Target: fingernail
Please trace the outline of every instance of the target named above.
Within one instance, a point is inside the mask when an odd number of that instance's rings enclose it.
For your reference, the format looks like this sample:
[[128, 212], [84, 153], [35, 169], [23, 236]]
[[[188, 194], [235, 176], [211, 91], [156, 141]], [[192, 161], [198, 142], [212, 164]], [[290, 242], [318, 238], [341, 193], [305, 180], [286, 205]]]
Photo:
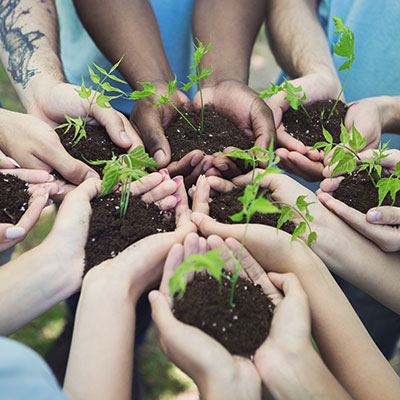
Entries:
[[151, 303], [157, 300], [159, 296], [159, 295], [158, 291], [154, 291], [154, 290], [150, 292], [148, 296], [149, 302]]
[[194, 167], [202, 160], [203, 156], [201, 154], [197, 154], [193, 156], [190, 162], [190, 164], [193, 168]]
[[382, 217], [382, 216], [381, 212], [377, 211], [371, 211], [367, 213], [367, 220], [370, 222], [376, 222], [381, 221]]
[[203, 168], [203, 172], [205, 172], [212, 167], [213, 163], [213, 161], [212, 160], [208, 160], [204, 163]]
[[55, 180], [55, 177], [54, 176], [50, 174], [50, 178], [45, 182], [51, 182]]
[[227, 164], [224, 163], [216, 167], [220, 170], [223, 171], [227, 171], [229, 168]]
[[177, 185], [178, 188], [181, 184], [182, 182], [182, 181], [181, 177], [176, 177], [172, 179]]
[[178, 194], [176, 193], [172, 195], [177, 199], [178, 203], [181, 199], [181, 196]]
[[21, 168], [20, 164], [15, 160], [13, 158], [9, 157], [6, 158], [14, 165], [19, 168]]
[[165, 159], [166, 157], [166, 156], [163, 150], [161, 148], [154, 153], [154, 156], [153, 156], [158, 165], [161, 165]]
[[162, 176], [163, 181], [166, 177], [170, 176], [169, 175], [168, 170], [165, 168], [161, 169], [159, 172]]
[[120, 138], [123, 143], [129, 145], [131, 144], [131, 140], [129, 139], [128, 135], [125, 131], [121, 131], [123, 132], [120, 132]]
[[11, 228], [7, 228], [5, 232], [5, 237], [8, 239], [15, 239], [23, 237], [25, 235], [25, 231], [23, 228], [19, 227], [9, 227]]
[[93, 171], [90, 170], [90, 172], [89, 170], [84, 179], [85, 180], [86, 180], [90, 178], [97, 178], [99, 177], [97, 173]]
[[197, 226], [200, 225], [201, 222], [203, 218], [203, 215], [200, 213], [195, 212], [191, 214], [191, 218], [192, 222], [194, 222]]
[[56, 195], [60, 194], [64, 192], [64, 188], [63, 187], [59, 187], [59, 188], [56, 194], [58, 194]]

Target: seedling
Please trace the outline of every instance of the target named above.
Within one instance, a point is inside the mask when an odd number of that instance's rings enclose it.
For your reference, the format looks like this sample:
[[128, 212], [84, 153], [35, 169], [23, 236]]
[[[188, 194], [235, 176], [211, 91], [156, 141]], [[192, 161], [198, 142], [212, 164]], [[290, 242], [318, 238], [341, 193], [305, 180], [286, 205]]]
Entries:
[[354, 33], [349, 29], [351, 28], [345, 26], [341, 17], [334, 16], [333, 18], [336, 29], [334, 33], [337, 34], [341, 34], [338, 43], [333, 45], [334, 53], [342, 57], [346, 57], [348, 59], [339, 67], [338, 71], [347, 70], [347, 74], [343, 83], [341, 90], [329, 115], [327, 119], [329, 121], [337, 105], [342, 94], [350, 72], [351, 67], [355, 59], [354, 52]]
[[[294, 110], [298, 110], [299, 105], [300, 106], [310, 121], [312, 121], [311, 117], [302, 103], [302, 101], [306, 100], [306, 95], [301, 86], [296, 87], [290, 83], [284, 78], [284, 84], [279, 86], [270, 82], [272, 88], [262, 91], [258, 92], [260, 98], [264, 99], [272, 95], [274, 95], [283, 91], [288, 95], [283, 99], [289, 101], [290, 105]], [[303, 97], [298, 97], [297, 94], [297, 93], [303, 92]]]
[[198, 84], [200, 98], [201, 102], [201, 125], [200, 129], [199, 134], [202, 134], [204, 130], [204, 107], [202, 90], [201, 83], [202, 79], [206, 80], [213, 71], [205, 68], [200, 68], [200, 63], [204, 55], [207, 54], [211, 47], [211, 41], [206, 48], [201, 41], [197, 38], [198, 46], [194, 45], [195, 49], [194, 56], [193, 54], [194, 65], [189, 68], [196, 73], [187, 75], [190, 82], [183, 85], [182, 90], [187, 92], [194, 84]]
[[118, 183], [121, 179], [121, 190], [120, 213], [120, 217], [121, 219], [125, 217], [128, 206], [131, 184], [134, 180], [139, 180], [149, 174], [141, 168], [159, 167], [153, 158], [149, 157], [145, 151], [143, 146], [138, 146], [128, 154], [124, 154], [118, 157], [117, 158], [114, 154], [111, 160], [90, 161], [90, 164], [97, 165], [105, 164], [103, 171], [103, 178], [101, 184], [101, 192], [99, 197], [102, 197], [108, 194]]
[[[280, 172], [280, 170], [274, 167], [279, 161], [279, 157], [275, 157], [273, 149], [273, 143], [270, 143], [268, 151], [259, 147], [255, 147], [248, 150], [235, 150], [225, 155], [242, 159], [253, 167], [253, 175], [251, 184], [245, 187], [244, 195], [237, 199], [243, 204], [243, 209], [230, 217], [233, 221], [240, 222], [245, 218], [245, 227], [240, 246], [239, 254], [237, 258], [231, 253], [229, 253], [233, 262], [233, 272], [229, 274], [224, 273], [225, 263], [219, 254], [225, 250], [219, 249], [213, 250], [203, 255], [194, 255], [186, 259], [176, 270], [174, 274], [169, 281], [169, 289], [172, 296], [178, 293], [178, 299], [182, 297], [186, 288], [185, 273], [192, 271], [199, 271], [205, 268], [221, 285], [221, 278], [223, 277], [229, 281], [231, 285], [229, 302], [231, 307], [235, 307], [234, 300], [234, 291], [239, 275], [240, 270], [244, 268], [241, 261], [248, 228], [252, 216], [257, 212], [265, 214], [272, 213], [282, 213], [278, 223], [278, 229], [285, 222], [293, 219], [293, 209], [305, 219], [296, 228], [292, 236], [293, 241], [300, 235], [305, 233], [307, 224], [310, 229], [310, 233], [308, 237], [308, 245], [311, 246], [312, 241], [317, 239], [316, 232], [312, 232], [308, 222], [312, 222], [313, 218], [310, 214], [308, 208], [312, 203], [305, 200], [306, 196], [299, 196], [296, 202], [298, 210], [286, 204], [281, 210], [275, 204], [264, 197], [265, 191], [258, 195], [259, 190], [262, 179], [269, 173], [276, 172]], [[261, 174], [254, 176], [254, 172], [258, 162], [269, 162], [268, 168]], [[254, 151], [263, 153], [265, 155], [255, 154]], [[301, 211], [305, 211], [306, 217], [301, 214]]]
[[[98, 87], [93, 91], [91, 85], [88, 89], [85, 84], [83, 76], [82, 77], [81, 89], [73, 89], [78, 93], [81, 98], [88, 100], [89, 106], [84, 121], [81, 117], [73, 118], [65, 114], [64, 115], [67, 122], [56, 127], [59, 128], [67, 128], [64, 133], [65, 134], [73, 127], [75, 127], [75, 132], [73, 137], [74, 145], [78, 144], [81, 139], [87, 137], [85, 128], [94, 102], [102, 108], [111, 108], [106, 103], [111, 100], [127, 95], [124, 91], [116, 87], [113, 87], [107, 80], [109, 79], [126, 84], [127, 83], [113, 74], [112, 74], [118, 67], [124, 56], [122, 56], [118, 62], [114, 64], [108, 72], [94, 63], [92, 63], [99, 72], [104, 75], [102, 79], [94, 72], [89, 65], [88, 68], [92, 82]], [[105, 92], [116, 92], [120, 94], [112, 96], [107, 96]], [[100, 87], [102, 89], [100, 93], [99, 92]]]
[[322, 132], [327, 142], [317, 142], [311, 150], [320, 149], [324, 149], [324, 158], [335, 147], [329, 166], [336, 165], [332, 172], [332, 176], [343, 173], [351, 174], [357, 170], [357, 173], [366, 170], [374, 186], [378, 189], [379, 208], [389, 191], [394, 204], [396, 198], [396, 194], [400, 189], [400, 163], [396, 167], [396, 171], [388, 177], [382, 177], [382, 171], [381, 160], [389, 156], [385, 152], [388, 147], [388, 143], [379, 145], [378, 149], [373, 150], [373, 158], [361, 159], [357, 153], [366, 146], [366, 140], [355, 127], [354, 122], [352, 126], [352, 136], [348, 133], [342, 122], [341, 127], [340, 143], [333, 143], [333, 139], [330, 133], [324, 127]]

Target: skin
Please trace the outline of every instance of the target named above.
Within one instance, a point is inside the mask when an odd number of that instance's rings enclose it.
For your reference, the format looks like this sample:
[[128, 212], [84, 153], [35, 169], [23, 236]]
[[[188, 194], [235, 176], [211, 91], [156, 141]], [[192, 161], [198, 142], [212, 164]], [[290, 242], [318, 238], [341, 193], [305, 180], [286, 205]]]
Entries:
[[[237, 399], [245, 399], [260, 398], [260, 384], [262, 379], [276, 398], [309, 398], [321, 392], [328, 398], [348, 398], [347, 394], [330, 373], [313, 350], [310, 341], [310, 315], [305, 294], [294, 274], [267, 274], [251, 255], [244, 248], [242, 261], [249, 278], [259, 284], [277, 306], [274, 313], [270, 334], [266, 340], [256, 353], [253, 362], [244, 358], [230, 355], [225, 348], [200, 330], [177, 321], [170, 310], [171, 304], [168, 282], [175, 269], [186, 258], [193, 254], [202, 254], [211, 249], [228, 248], [238, 257], [241, 248], [239, 241], [229, 238], [223, 241], [220, 237], [213, 235], [206, 240], [193, 233], [186, 237], [183, 245], [177, 244], [172, 247], [166, 261], [160, 291], [151, 291], [149, 298], [152, 308], [153, 319], [159, 329], [161, 346], [167, 357], [190, 375], [195, 381], [199, 388], [201, 398], [208, 399], [226, 398]], [[307, 361], [307, 370], [311, 372], [283, 384], [284, 379], [297, 373], [300, 367]], [[230, 256], [224, 251], [222, 255], [229, 268]], [[279, 367], [280, 375], [274, 372]], [[290, 338], [285, 337], [290, 331]], [[285, 294], [283, 298], [281, 291]]]
[[23, 215], [22, 217], [15, 225], [6, 223], [0, 223], [0, 251], [7, 250], [23, 240], [39, 219], [42, 211], [48, 203], [49, 195], [55, 194], [59, 192], [59, 187], [53, 182], [54, 178], [45, 171], [20, 169], [11, 169], [13, 170], [0, 169], [0, 174], [10, 174], [16, 176], [30, 184], [28, 191], [31, 196], [28, 209]]
[[[399, 242], [400, 234], [399, 230], [400, 218], [400, 209], [397, 207], [385, 206], [369, 209], [366, 215], [348, 206], [339, 200], [333, 198], [332, 194], [338, 187], [343, 179], [343, 177], [335, 177], [333, 178], [326, 178], [321, 184], [320, 188], [317, 192], [318, 199], [329, 209], [341, 218], [361, 234], [373, 242], [385, 252], [398, 252], [400, 249]], [[400, 150], [390, 150], [385, 153], [389, 156], [381, 160], [381, 164], [383, 169], [383, 174], [389, 174], [394, 173], [396, 169], [396, 165], [400, 160]], [[360, 159], [373, 158], [372, 149], [359, 153]], [[333, 167], [327, 167], [324, 171], [325, 175], [330, 176]]]
[[[77, 160], [72, 160], [57, 141], [51, 128], [65, 121], [64, 113], [74, 118], [85, 118], [90, 103], [75, 92], [76, 87], [66, 83], [59, 58], [57, 16], [54, 2], [47, 0], [38, 2], [30, 0], [9, 0], [0, 6], [1, 23], [0, 46], [0, 60], [4, 66], [15, 89], [27, 113], [40, 119], [45, 122], [34, 121], [33, 117], [19, 117], [14, 113], [1, 112], [0, 135], [7, 138], [9, 147], [0, 149], [9, 157], [10, 145], [17, 138], [10, 135], [9, 130], [31, 133], [24, 135], [24, 145], [12, 146], [12, 153], [20, 160], [19, 164], [24, 167], [50, 170], [54, 168], [60, 168], [64, 178], [75, 184], [81, 183], [85, 178], [98, 176], [91, 168]], [[90, 111], [88, 123], [104, 125], [114, 143], [127, 150], [142, 143], [135, 131], [123, 115], [110, 108], [104, 109], [95, 104]], [[47, 141], [54, 146], [54, 151], [49, 152], [48, 146], [41, 146]], [[70, 167], [61, 168], [63, 164]], [[25, 166], [25, 159], [29, 160]], [[41, 134], [36, 134], [39, 129]]]
[[[211, 0], [197, 0], [194, 6], [192, 22], [193, 26], [193, 36], [203, 42], [205, 45], [211, 41], [212, 45], [210, 50], [202, 59], [200, 67], [209, 69], [213, 71], [207, 80], [202, 83], [204, 103], [212, 105], [216, 111], [230, 118], [247, 135], [255, 140], [255, 145], [263, 148], [267, 148], [271, 138], [275, 138], [275, 132], [271, 110], [264, 103], [253, 90], [248, 87], [249, 69], [251, 52], [266, 11], [266, 2], [259, 0], [252, 3], [252, 7], [248, 7], [248, 2], [241, 0], [233, 2], [224, 0], [216, 2]], [[209, 171], [209, 174], [221, 174], [225, 177], [232, 177], [241, 173], [241, 169], [236, 164], [224, 157], [216, 155], [213, 161], [215, 169]], [[199, 91], [192, 100], [195, 108], [200, 109], [201, 103]], [[223, 57], [219, 56], [223, 53]]]

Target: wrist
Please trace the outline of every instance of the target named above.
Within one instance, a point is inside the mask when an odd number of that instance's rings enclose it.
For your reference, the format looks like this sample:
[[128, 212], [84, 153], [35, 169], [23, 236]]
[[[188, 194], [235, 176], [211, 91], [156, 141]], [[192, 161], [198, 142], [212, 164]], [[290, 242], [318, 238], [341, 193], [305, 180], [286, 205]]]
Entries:
[[391, 133], [400, 132], [400, 96], [378, 96], [370, 99], [377, 105], [379, 111], [381, 127], [381, 131], [384, 132]]

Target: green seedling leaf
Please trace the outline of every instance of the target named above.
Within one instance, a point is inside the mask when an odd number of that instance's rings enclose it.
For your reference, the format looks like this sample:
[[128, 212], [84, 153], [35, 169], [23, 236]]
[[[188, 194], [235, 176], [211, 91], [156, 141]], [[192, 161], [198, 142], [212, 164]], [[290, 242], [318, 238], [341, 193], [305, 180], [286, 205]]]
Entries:
[[333, 143], [333, 139], [331, 134], [324, 128], [324, 127], [323, 125], [322, 128], [323, 135], [328, 143], [331, 144]]
[[343, 123], [343, 121], [341, 121], [341, 126], [340, 124], [341, 131], [340, 138], [340, 142], [345, 145], [348, 144], [351, 139], [350, 135], [345, 127]]
[[292, 207], [288, 206], [284, 206], [283, 208], [282, 206], [280, 218], [278, 220], [277, 225], [277, 229], [281, 228], [285, 222], [290, 221], [292, 221], [294, 213]]
[[90, 97], [92, 90], [92, 86], [89, 86], [91, 87], [87, 89], [85, 86], [85, 82], [84, 81], [83, 75], [81, 75], [81, 78], [82, 82], [80, 90], [76, 89], [74, 89], [79, 95], [80, 97], [84, 99], [88, 99]]
[[110, 74], [119, 67], [119, 66], [123, 59], [125, 55], [123, 54], [119, 60], [114, 64], [110, 70]]
[[127, 84], [127, 82], [120, 78], [112, 74], [108, 74], [107, 77], [115, 81], [125, 84]]
[[337, 34], [341, 34], [338, 43], [333, 45], [334, 52], [338, 55], [344, 57], [349, 58], [339, 69], [339, 71], [346, 69], [350, 69], [354, 60], [354, 35], [352, 31], [348, 27], [344, 25], [342, 17], [334, 17], [333, 18], [336, 29], [334, 33]]
[[329, 165], [333, 165], [336, 163], [341, 161], [344, 157], [345, 152], [343, 148], [341, 147], [336, 147], [334, 151], [330, 162]]
[[346, 172], [350, 174], [356, 169], [357, 163], [352, 154], [347, 152], [344, 152], [343, 157], [337, 164], [332, 173], [332, 176]]
[[399, 162], [397, 163], [396, 164], [395, 169], [395, 173], [397, 177], [400, 177], [400, 162]]
[[104, 108], [111, 108], [111, 106], [107, 104], [106, 103], [113, 99], [120, 97], [121, 96], [106, 96], [104, 93], [104, 89], [96, 98], [96, 103], [99, 107]]
[[377, 183], [378, 192], [378, 196], [379, 200], [378, 207], [380, 206], [387, 195], [389, 193], [391, 185], [390, 180], [388, 177], [384, 177], [386, 178], [381, 178]]
[[112, 85], [108, 82], [103, 82], [102, 84], [101, 82], [101, 87], [106, 91], [111, 92], [113, 91], [121, 93], [123, 95], [127, 94], [122, 90], [116, 87], [110, 86]]
[[108, 75], [107, 71], [93, 62], [92, 63], [98, 71], [105, 75]]
[[92, 81], [96, 84], [99, 84], [100, 82], [100, 77], [96, 74], [94, 72], [91, 68], [92, 67], [88, 66], [88, 69], [90, 73], [90, 77]]
[[208, 45], [206, 49], [205, 47], [201, 41], [197, 38], [196, 38], [198, 45], [194, 45], [195, 49], [195, 51], [193, 55], [194, 65], [191, 67], [190, 68], [191, 70], [195, 70], [199, 65], [203, 56], [206, 54], [207, 54], [211, 47], [211, 41]]
[[333, 144], [331, 143], [327, 145], [326, 146], [324, 152], [324, 156], [322, 157], [326, 158], [328, 154], [329, 154], [333, 147]]
[[200, 73], [199, 75], [199, 79], [208, 79], [209, 75], [214, 71], [208, 69], [202, 68]]
[[306, 98], [305, 94], [300, 98], [295, 95], [287, 95], [284, 99], [290, 102], [290, 105], [292, 109], [298, 110], [298, 108], [300, 105], [302, 100], [305, 100]]
[[316, 150], [321, 148], [325, 148], [327, 145], [327, 143], [323, 142], [318, 142], [316, 143], [315, 143], [313, 147], [312, 146], [311, 150]]
[[291, 240], [292, 241], [293, 241], [298, 238], [298, 237], [306, 232], [306, 223], [303, 221], [301, 221], [297, 227], [295, 229], [292, 235]]
[[251, 204], [249, 208], [248, 215], [249, 213], [250, 217], [256, 212], [262, 213], [264, 214], [275, 213], [279, 213], [282, 211], [281, 210], [264, 197], [260, 196], [254, 200]]
[[311, 247], [313, 241], [317, 240], [317, 236], [316, 232], [310, 232], [309, 236], [308, 234], [307, 242], [307, 246], [310, 247]]
[[366, 138], [362, 137], [360, 133], [355, 127], [354, 123], [353, 121], [352, 130], [352, 137], [350, 141], [348, 143], [351, 148], [352, 149], [356, 152], [358, 152], [363, 149], [366, 145]]
[[122, 168], [122, 165], [116, 160], [112, 160], [107, 162], [103, 170], [103, 178], [101, 184], [101, 190], [100, 197], [102, 197], [109, 193], [118, 183]]
[[144, 148], [141, 144], [140, 146], [138, 146], [130, 152], [127, 156], [128, 157], [129, 157], [131, 163], [130, 167], [133, 168], [148, 168], [152, 167], [154, 168], [158, 168], [158, 165], [156, 161], [145, 152]]
[[266, 90], [260, 91], [258, 91], [258, 93], [259, 97], [263, 99], [276, 94], [284, 90], [282, 86], [277, 85], [271, 82], [269, 82], [271, 86], [271, 88]]
[[230, 217], [231, 220], [235, 222], [239, 222], [243, 220], [244, 216], [244, 212], [242, 211], [239, 212], [231, 216]]
[[169, 82], [168, 85], [168, 96], [171, 96], [174, 92], [176, 88], [177, 84], [177, 80], [175, 76], [175, 79]]
[[309, 213], [309, 211], [308, 207], [313, 204], [315, 204], [315, 202], [308, 202], [305, 200], [307, 196], [303, 195], [300, 195], [296, 200], [296, 205], [301, 212], [305, 211], [306, 219], [310, 222], [314, 221], [313, 220], [313, 216]]

